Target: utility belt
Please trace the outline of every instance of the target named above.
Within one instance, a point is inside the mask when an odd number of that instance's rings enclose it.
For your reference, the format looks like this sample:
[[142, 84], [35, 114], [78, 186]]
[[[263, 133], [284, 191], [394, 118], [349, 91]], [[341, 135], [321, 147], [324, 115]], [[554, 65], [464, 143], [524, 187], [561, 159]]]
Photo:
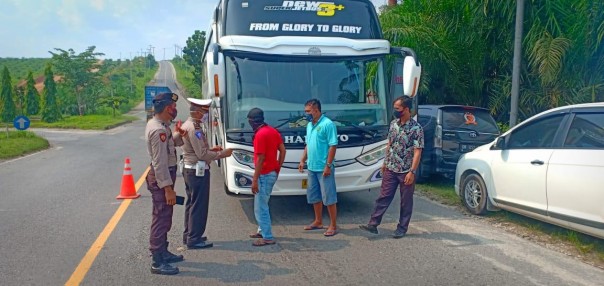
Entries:
[[205, 175], [205, 171], [209, 169], [209, 165], [204, 161], [198, 161], [198, 163], [193, 165], [185, 164], [183, 165], [184, 169], [188, 169], [195, 170], [196, 177], [197, 176], [203, 176]]

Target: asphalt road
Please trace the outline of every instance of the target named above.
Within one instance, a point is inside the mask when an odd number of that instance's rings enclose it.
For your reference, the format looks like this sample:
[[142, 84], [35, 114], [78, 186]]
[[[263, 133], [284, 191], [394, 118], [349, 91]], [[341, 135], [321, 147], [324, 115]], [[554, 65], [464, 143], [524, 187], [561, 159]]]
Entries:
[[[422, 285], [600, 285], [604, 279], [604, 271], [545, 248], [460, 213], [456, 210], [416, 196], [413, 217], [407, 238], [396, 240], [388, 236], [395, 229], [399, 202], [397, 197], [386, 215], [379, 236], [363, 233], [356, 225], [367, 222], [378, 191], [339, 194], [338, 206], [340, 234], [326, 238], [320, 231], [304, 231], [303, 227], [312, 220], [312, 209], [303, 197], [273, 197], [270, 202], [274, 231], [278, 244], [271, 246], [253, 247], [247, 234], [255, 230], [252, 197], [233, 197], [225, 194], [218, 167], [212, 170], [210, 215], [207, 235], [214, 244], [214, 248], [202, 250], [184, 250], [181, 242], [184, 207], [175, 206], [174, 224], [169, 236], [172, 251], [184, 254], [186, 261], [177, 264], [182, 272], [176, 276], [151, 275], [149, 271], [148, 238], [151, 215], [151, 198], [144, 184], [140, 189], [141, 197], [132, 201], [91, 264], [90, 269], [75, 270], [122, 203], [114, 198], [119, 194], [125, 156], [130, 156], [135, 182], [141, 177], [149, 162], [143, 136], [145, 123], [143, 110], [134, 110], [141, 120], [107, 131], [67, 131], [35, 130], [50, 141], [52, 147], [48, 150], [14, 160], [0, 162], [0, 285], [64, 285], [75, 271], [84, 276], [83, 285]], [[185, 100], [179, 100], [179, 118], [183, 120], [188, 112]], [[177, 194], [184, 195], [183, 178], [177, 177]]]

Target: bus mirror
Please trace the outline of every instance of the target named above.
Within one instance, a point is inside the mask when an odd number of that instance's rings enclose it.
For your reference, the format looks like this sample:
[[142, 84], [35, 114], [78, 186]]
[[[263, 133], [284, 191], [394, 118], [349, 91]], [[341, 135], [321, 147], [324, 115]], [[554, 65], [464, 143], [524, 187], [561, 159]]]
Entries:
[[403, 64], [403, 90], [404, 94], [410, 97], [414, 97], [417, 93], [419, 88], [419, 84], [421, 73], [421, 65], [418, 61], [416, 65], [416, 60], [411, 56], [405, 56]]
[[221, 52], [218, 51], [217, 45], [212, 47], [212, 55], [213, 59], [206, 61], [207, 65], [207, 73], [208, 91], [207, 89], [208, 94], [213, 95], [217, 97], [224, 95], [225, 89], [225, 69], [224, 58]]

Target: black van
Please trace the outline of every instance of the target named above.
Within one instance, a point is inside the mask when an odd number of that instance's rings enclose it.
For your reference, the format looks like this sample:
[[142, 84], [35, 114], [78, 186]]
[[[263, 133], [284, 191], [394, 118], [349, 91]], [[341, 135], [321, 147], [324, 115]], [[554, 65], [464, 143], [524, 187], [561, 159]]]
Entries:
[[424, 130], [425, 144], [418, 173], [418, 181], [422, 181], [434, 174], [441, 174], [448, 178], [453, 178], [458, 160], [462, 154], [470, 151], [481, 145], [492, 142], [500, 133], [498, 125], [487, 109], [478, 107], [455, 105], [418, 105], [418, 121]]

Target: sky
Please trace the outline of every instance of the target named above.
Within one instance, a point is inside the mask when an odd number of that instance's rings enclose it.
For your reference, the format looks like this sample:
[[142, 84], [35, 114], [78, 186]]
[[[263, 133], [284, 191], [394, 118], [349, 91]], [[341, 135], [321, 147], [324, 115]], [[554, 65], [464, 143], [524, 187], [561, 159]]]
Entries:
[[[78, 54], [85, 51], [89, 46], [95, 46], [95, 52], [105, 53], [104, 58], [119, 59], [127, 59], [147, 52], [151, 46], [156, 60], [172, 59], [179, 49], [185, 46], [187, 38], [194, 34], [195, 30], [206, 31], [209, 26], [212, 12], [219, 0], [9, 0], [0, 0], [0, 58], [48, 58], [52, 56], [49, 52], [57, 48], [65, 50], [72, 49]], [[371, 0], [376, 5], [383, 5], [387, 0]]]

